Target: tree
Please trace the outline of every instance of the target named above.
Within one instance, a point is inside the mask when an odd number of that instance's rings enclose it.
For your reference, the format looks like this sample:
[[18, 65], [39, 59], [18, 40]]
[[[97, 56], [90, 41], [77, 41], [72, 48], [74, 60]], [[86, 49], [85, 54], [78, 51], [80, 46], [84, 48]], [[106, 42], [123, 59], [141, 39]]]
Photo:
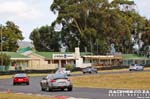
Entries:
[[132, 46], [131, 35], [133, 34], [131, 34], [134, 29], [133, 25], [135, 25], [132, 23], [137, 22], [134, 17], [139, 15], [139, 14], [135, 12], [135, 6], [134, 8], [135, 4], [134, 1], [124, 0], [113, 0], [111, 3], [111, 8], [113, 8], [114, 9], [111, 16], [113, 17], [113, 21], [111, 25], [112, 27], [113, 25], [113, 31], [110, 32], [110, 33], [115, 36], [110, 36], [112, 41], [116, 46], [117, 51], [125, 53], [131, 53], [132, 51]]
[[3, 66], [9, 66], [10, 64], [10, 56], [8, 56], [8, 55], [4, 53], [0, 53], [0, 65]]
[[[78, 46], [78, 48], [79, 46], [81, 51], [87, 51], [91, 52], [95, 54], [105, 54], [110, 52], [110, 46], [113, 42], [117, 51], [118, 52], [127, 53], [131, 53], [134, 51], [133, 47], [135, 43], [132, 39], [136, 39], [141, 40], [138, 35], [142, 32], [143, 33], [143, 29], [145, 25], [145, 18], [142, 17], [136, 12], [135, 7], [136, 6], [134, 2], [129, 0], [113, 0], [113, 1], [109, 3], [108, 0], [54, 0], [54, 1], [50, 8], [54, 13], [58, 12], [58, 16], [57, 18], [52, 24], [49, 30], [47, 29], [46, 28], [34, 29], [30, 37], [34, 42], [36, 49], [43, 51], [49, 50], [50, 51], [58, 51], [62, 44], [65, 45], [68, 51], [74, 51], [74, 48]], [[55, 26], [59, 24], [63, 26], [62, 27], [61, 31], [57, 31], [55, 30]], [[48, 36], [48, 31], [49, 31], [50, 35], [54, 35], [53, 39], [52, 36]], [[145, 38], [144, 33], [141, 37]], [[42, 30], [46, 30], [47, 32], [46, 32]], [[137, 24], [136, 26], [134, 25]]]
[[[67, 35], [63, 37], [61, 37], [66, 39], [66, 36], [70, 36], [69, 37], [66, 41], [69, 41], [67, 42], [62, 42], [65, 43], [67, 45], [69, 50], [72, 51], [73, 48], [74, 50], [74, 47], [79, 46], [81, 50], [82, 51], [86, 51], [87, 48], [87, 51], [92, 51], [93, 53], [94, 45], [92, 45], [96, 42], [95, 37], [97, 36], [98, 32], [97, 27], [100, 22], [99, 20], [99, 16], [104, 15], [103, 13], [104, 11], [107, 7], [108, 1], [106, 0], [92, 0], [94, 1], [88, 0], [82, 0], [84, 1], [76, 0], [70, 0], [72, 1], [66, 0], [54, 0], [54, 2], [51, 7], [51, 10], [54, 11], [54, 14], [57, 10], [59, 13], [59, 15], [57, 19], [54, 23], [54, 25], [60, 23], [61, 23], [63, 27], [61, 32], [59, 33], [63, 33], [67, 34]], [[60, 34], [62, 35], [64, 34]], [[70, 38], [71, 36], [71, 40]], [[99, 12], [96, 12], [97, 11]], [[73, 38], [75, 39], [72, 39]]]
[[2, 43], [3, 49], [1, 50], [6, 51], [15, 51], [19, 48], [18, 47], [17, 41], [19, 40], [23, 40], [22, 32], [21, 31], [18, 26], [13, 23], [14, 22], [8, 21], [6, 22], [6, 26], [3, 26], [1, 27], [2, 31]]
[[143, 53], [142, 54], [148, 57], [150, 57], [150, 20], [146, 20], [144, 25], [145, 25], [143, 29], [142, 36], [141, 34], [141, 39], [143, 42], [142, 48], [140, 49], [141, 53], [139, 54]]
[[59, 43], [59, 37], [58, 33], [54, 31], [52, 27], [45, 25], [47, 26], [43, 26], [39, 28], [34, 29], [31, 33], [30, 35], [30, 39], [33, 40], [33, 44], [34, 44], [36, 50], [41, 51], [59, 51], [60, 46]]
[[[51, 10], [54, 12], [58, 11], [59, 15], [57, 19], [54, 23], [54, 24], [61, 23], [63, 26], [61, 33], [67, 33], [67, 36], [70, 35], [69, 37], [73, 35], [73, 36], [77, 38], [78, 39], [73, 40], [72, 40], [70, 44], [76, 44], [73, 46], [71, 46], [64, 42], [67, 46], [71, 47], [80, 46], [82, 52], [83, 51], [85, 50], [81, 48], [87, 48], [89, 52], [90, 51], [96, 54], [99, 50], [101, 54], [102, 53], [105, 53], [109, 52], [109, 48], [111, 44], [111, 43], [115, 43], [117, 51], [124, 52], [132, 52], [131, 43], [131, 34], [132, 30], [131, 26], [134, 19], [132, 18], [136, 13], [135, 14], [135, 9], [132, 7], [135, 5], [133, 1], [123, 0], [115, 0], [109, 4], [108, 0], [80, 0], [70, 0], [72, 1], [66, 0], [54, 0], [53, 4], [51, 6]], [[79, 44], [74, 42], [80, 42], [80, 45], [76, 45]], [[122, 45], [126, 45], [123, 48]], [[67, 39], [67, 41], [71, 41], [69, 40]], [[62, 38], [65, 38], [65, 34], [64, 37]]]

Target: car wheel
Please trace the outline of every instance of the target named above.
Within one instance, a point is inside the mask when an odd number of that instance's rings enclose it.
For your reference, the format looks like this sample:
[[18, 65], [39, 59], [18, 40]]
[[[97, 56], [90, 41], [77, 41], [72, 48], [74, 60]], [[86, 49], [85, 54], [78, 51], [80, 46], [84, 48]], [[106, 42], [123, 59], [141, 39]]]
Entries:
[[64, 88], [61, 88], [61, 91], [64, 91]]
[[72, 87], [68, 87], [67, 89], [68, 91], [72, 91]]
[[129, 71], [132, 71], [130, 68]]
[[52, 88], [48, 88], [49, 93], [50, 92], [54, 90]]
[[144, 69], [141, 69], [142, 72]]
[[45, 88], [41, 88], [41, 91], [45, 91]]
[[13, 83], [13, 85], [16, 85], [16, 83]]
[[82, 73], [85, 74], [85, 72]]
[[26, 85], [29, 85], [29, 82], [27, 82]]

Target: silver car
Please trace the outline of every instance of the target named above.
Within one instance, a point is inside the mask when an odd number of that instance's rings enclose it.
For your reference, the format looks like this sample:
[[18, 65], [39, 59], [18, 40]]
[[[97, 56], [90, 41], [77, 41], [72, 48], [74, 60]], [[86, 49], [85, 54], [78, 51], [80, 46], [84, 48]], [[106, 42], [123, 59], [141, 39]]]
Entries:
[[53, 91], [53, 89], [61, 89], [62, 90], [67, 89], [68, 91], [72, 91], [73, 87], [71, 80], [65, 75], [61, 74], [49, 74], [48, 76], [43, 78], [40, 83], [41, 87], [41, 90], [44, 91]]
[[58, 69], [55, 73], [56, 74], [63, 74], [69, 76], [71, 76], [71, 74], [70, 70], [66, 70], [65, 68], [60, 68], [62, 69]]
[[129, 67], [129, 71], [143, 71], [144, 70], [144, 66], [143, 65], [135, 64], [131, 64]]

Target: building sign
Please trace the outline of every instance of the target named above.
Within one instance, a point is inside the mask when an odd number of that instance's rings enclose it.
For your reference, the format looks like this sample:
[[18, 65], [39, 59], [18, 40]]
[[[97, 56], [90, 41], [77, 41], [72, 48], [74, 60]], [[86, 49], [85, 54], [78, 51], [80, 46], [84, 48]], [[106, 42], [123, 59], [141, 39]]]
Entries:
[[75, 59], [75, 54], [53, 54], [53, 59]]

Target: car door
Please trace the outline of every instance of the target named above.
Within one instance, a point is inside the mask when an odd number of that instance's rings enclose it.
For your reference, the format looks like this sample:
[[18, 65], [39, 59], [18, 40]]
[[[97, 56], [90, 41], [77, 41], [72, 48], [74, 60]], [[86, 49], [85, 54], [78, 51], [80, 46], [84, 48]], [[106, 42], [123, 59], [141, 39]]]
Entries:
[[141, 65], [137, 65], [138, 70], [142, 70], [143, 68], [143, 66]]

